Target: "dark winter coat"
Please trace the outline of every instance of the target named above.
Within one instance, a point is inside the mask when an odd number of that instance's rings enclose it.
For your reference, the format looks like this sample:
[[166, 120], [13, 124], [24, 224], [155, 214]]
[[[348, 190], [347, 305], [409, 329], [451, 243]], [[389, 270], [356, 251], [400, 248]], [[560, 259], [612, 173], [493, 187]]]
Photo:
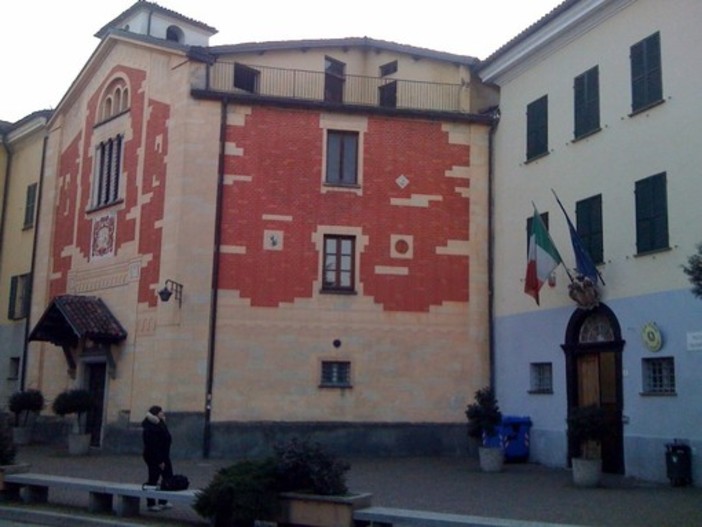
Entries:
[[166, 463], [170, 458], [170, 451], [172, 439], [171, 435], [164, 421], [160, 420], [157, 416], [148, 413], [142, 423], [143, 432], [142, 433], [144, 449], [143, 454], [144, 459], [147, 464], [151, 464], [158, 465], [162, 463]]

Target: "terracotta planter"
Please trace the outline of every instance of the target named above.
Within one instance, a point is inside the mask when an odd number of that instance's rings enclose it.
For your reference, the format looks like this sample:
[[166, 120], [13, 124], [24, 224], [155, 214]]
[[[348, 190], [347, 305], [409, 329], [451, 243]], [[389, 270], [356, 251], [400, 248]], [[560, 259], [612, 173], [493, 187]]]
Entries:
[[601, 467], [601, 459], [572, 458], [572, 472], [574, 485], [580, 487], [594, 487], [598, 486], [601, 480], [601, 476], [602, 472]]
[[356, 494], [344, 496], [326, 496], [298, 493], [283, 493], [280, 495], [281, 507], [280, 516], [278, 520], [278, 524], [292, 524], [297, 526], [314, 527], [353, 527], [353, 513], [356, 509], [370, 507], [372, 495], [368, 493]]
[[483, 472], [500, 472], [503, 470], [504, 460], [504, 454], [502, 448], [486, 447], [480, 447], [478, 448], [480, 467]]
[[69, 454], [77, 456], [82, 455], [86, 455], [89, 453], [91, 436], [90, 434], [75, 434], [71, 433], [68, 437], [68, 446]]

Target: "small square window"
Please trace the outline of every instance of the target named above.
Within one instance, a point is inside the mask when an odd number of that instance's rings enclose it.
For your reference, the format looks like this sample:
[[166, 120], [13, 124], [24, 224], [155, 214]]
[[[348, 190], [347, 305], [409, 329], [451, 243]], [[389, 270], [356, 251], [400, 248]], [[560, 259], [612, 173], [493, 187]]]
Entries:
[[351, 387], [351, 363], [348, 361], [323, 361], [322, 364], [320, 385], [324, 387]]
[[553, 393], [552, 372], [552, 363], [530, 363], [530, 388], [529, 393]]
[[674, 357], [662, 357], [660, 358], [650, 358], [642, 359], [643, 387], [643, 393], [651, 395], [664, 394], [674, 394], [676, 389]]

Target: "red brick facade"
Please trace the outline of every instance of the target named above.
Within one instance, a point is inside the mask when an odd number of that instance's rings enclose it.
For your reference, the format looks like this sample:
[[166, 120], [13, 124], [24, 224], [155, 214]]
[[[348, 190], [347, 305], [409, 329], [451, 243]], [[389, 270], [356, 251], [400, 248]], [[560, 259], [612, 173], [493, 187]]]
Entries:
[[[452, 240], [468, 241], [469, 223], [468, 199], [456, 192], [456, 180], [445, 175], [456, 166], [470, 166], [469, 146], [450, 144], [441, 122], [374, 116], [368, 117], [367, 131], [363, 135], [363, 170], [362, 193], [322, 191], [324, 134], [318, 112], [254, 107], [243, 126], [228, 126], [227, 141], [236, 145], [242, 155], [227, 155], [224, 173], [248, 176], [250, 180], [225, 187], [222, 244], [246, 247], [245, 254], [222, 254], [220, 287], [237, 290], [255, 306], [272, 306], [314, 296], [313, 284], [320, 276], [319, 253], [311, 238], [319, 225], [361, 228], [369, 243], [361, 253], [359, 275], [364, 294], [370, 296], [387, 311], [424, 312], [447, 301], [468, 302], [468, 256], [436, 254]], [[414, 241], [412, 258], [399, 260], [391, 257], [391, 233], [412, 236]], [[283, 229], [285, 244], [282, 251], [266, 251], [262, 241], [264, 229]], [[392, 205], [392, 199], [409, 199], [414, 195], [432, 195], [427, 206]], [[409, 269], [406, 275], [378, 274], [375, 266], [401, 266]], [[288, 223], [266, 220], [269, 215], [291, 217]], [[403, 189], [395, 181], [402, 174], [410, 183]]]

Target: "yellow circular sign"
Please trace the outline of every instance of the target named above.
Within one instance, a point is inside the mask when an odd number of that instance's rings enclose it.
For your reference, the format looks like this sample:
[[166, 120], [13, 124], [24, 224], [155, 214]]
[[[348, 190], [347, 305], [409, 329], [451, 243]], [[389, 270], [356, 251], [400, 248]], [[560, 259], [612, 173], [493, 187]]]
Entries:
[[662, 336], [660, 330], [654, 322], [647, 322], [643, 327], [642, 332], [642, 336], [643, 342], [647, 349], [653, 352], [659, 351], [662, 347]]

